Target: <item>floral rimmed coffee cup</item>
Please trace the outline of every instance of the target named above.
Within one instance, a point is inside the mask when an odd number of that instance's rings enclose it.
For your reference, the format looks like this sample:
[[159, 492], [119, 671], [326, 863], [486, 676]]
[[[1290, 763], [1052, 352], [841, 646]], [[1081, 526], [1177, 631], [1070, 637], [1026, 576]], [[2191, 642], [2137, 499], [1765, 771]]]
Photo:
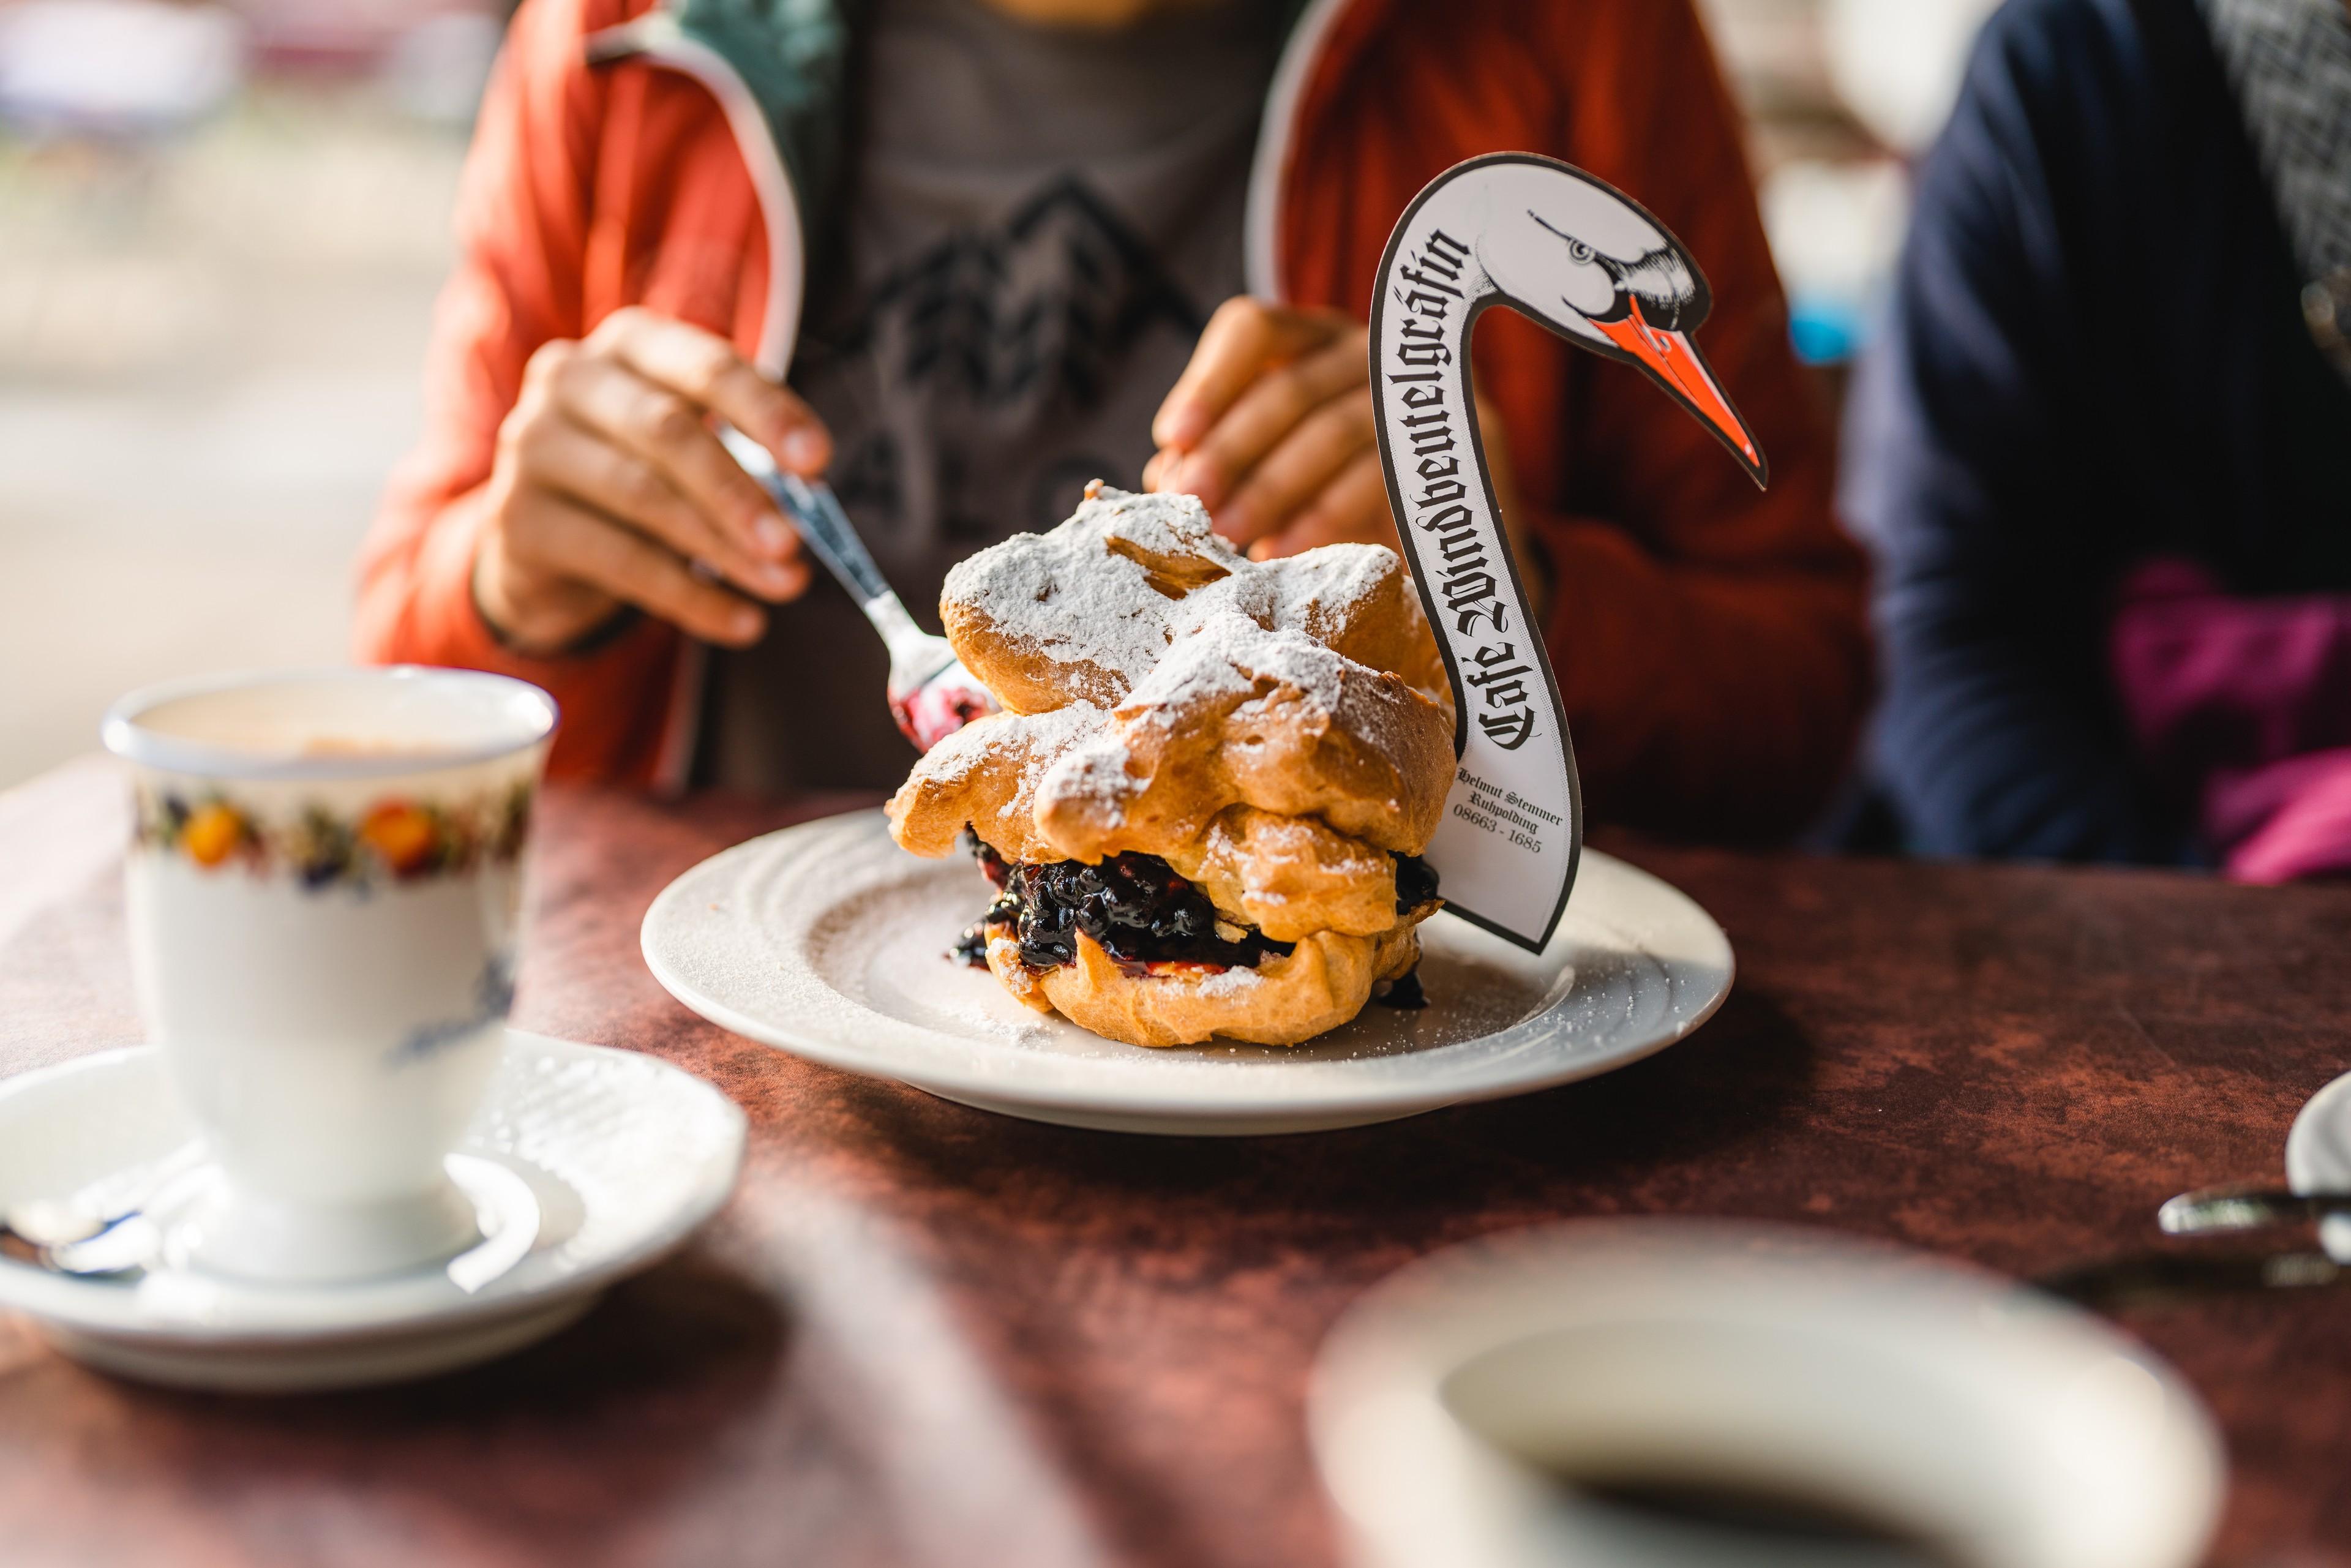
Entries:
[[131, 763], [136, 814], [126, 879], [133, 966], [145, 1024], [224, 1177], [214, 1195], [174, 1235], [174, 1249], [214, 1272], [275, 1281], [323, 1281], [394, 1272], [458, 1252], [476, 1239], [473, 1211], [443, 1166], [479, 1103], [501, 1049], [521, 922], [522, 861], [534, 797], [557, 713], [551, 697], [524, 682], [473, 672], [395, 667], [235, 675], [149, 688], [117, 703], [102, 725], [107, 748]]

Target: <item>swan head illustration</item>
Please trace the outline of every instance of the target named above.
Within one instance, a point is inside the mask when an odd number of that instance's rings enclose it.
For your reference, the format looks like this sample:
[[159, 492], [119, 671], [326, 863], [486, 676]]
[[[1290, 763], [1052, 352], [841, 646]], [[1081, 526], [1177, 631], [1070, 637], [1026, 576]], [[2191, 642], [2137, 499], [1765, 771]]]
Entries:
[[1601, 181], [1551, 161], [1512, 160], [1478, 169], [1485, 210], [1472, 250], [1489, 280], [1510, 304], [1588, 349], [1641, 370], [1724, 442], [1760, 485], [1767, 475], [1761, 452], [1691, 337], [1708, 314], [1712, 299], [1705, 278], [1678, 241], [1637, 204]]

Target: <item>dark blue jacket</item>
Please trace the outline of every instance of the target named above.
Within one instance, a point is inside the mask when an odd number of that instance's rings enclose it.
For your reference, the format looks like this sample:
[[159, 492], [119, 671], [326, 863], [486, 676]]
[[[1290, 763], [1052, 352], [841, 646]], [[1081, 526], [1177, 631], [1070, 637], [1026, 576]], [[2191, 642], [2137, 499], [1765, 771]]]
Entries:
[[2011, 0], [1986, 26], [1952, 121], [1919, 170], [1917, 208], [1886, 330], [1855, 380], [1845, 435], [1844, 511], [1877, 555], [1876, 599], [1885, 689], [1870, 767], [1909, 847], [1933, 854], [2166, 862], [2199, 859], [2187, 802], [2165, 800], [2134, 763], [2105, 669], [2104, 641], [2116, 577], [2152, 553], [2189, 555], [2241, 594], [2351, 588], [2351, 393], [2310, 340], [2299, 308], [2300, 282], [2235, 105], [2192, 0]]

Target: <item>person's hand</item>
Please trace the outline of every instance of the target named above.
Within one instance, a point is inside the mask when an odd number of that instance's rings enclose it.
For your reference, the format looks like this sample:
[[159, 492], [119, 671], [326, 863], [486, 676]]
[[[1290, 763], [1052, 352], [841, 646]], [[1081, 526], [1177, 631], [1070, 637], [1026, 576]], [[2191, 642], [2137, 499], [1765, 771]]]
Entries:
[[[1398, 544], [1378, 451], [1369, 379], [1366, 330], [1337, 311], [1287, 308], [1244, 297], [1230, 299], [1214, 314], [1185, 371], [1155, 415], [1152, 433], [1159, 448], [1142, 476], [1148, 490], [1197, 495], [1220, 531], [1258, 559], [1286, 555], [1335, 541]], [[1510, 467], [1499, 418], [1479, 394], [1480, 431], [1507, 529], [1515, 510]]]
[[1343, 540], [1396, 543], [1376, 444], [1364, 329], [1336, 311], [1296, 309], [1236, 297], [1213, 315], [1188, 364], [1155, 418], [1152, 434], [1159, 449], [1143, 473], [1146, 489], [1197, 495], [1220, 532], [1260, 560]]
[[799, 398], [768, 382], [719, 337], [674, 320], [631, 308], [606, 319], [586, 340], [548, 342], [531, 357], [517, 402], [501, 427], [488, 495], [490, 516], [474, 559], [475, 603], [499, 636], [524, 652], [558, 653], [604, 623], [623, 604], [636, 606], [709, 642], [738, 646], [756, 642], [766, 629], [762, 603], [795, 599], [810, 582], [796, 535], [761, 488], [722, 447], [707, 422], [716, 413], [766, 446], [785, 468], [813, 477], [831, 459], [830, 434]]
[[[1260, 560], [1335, 542], [1399, 543], [1378, 451], [1369, 379], [1366, 330], [1339, 312], [1281, 307], [1238, 297], [1223, 305], [1209, 321], [1189, 363], [1154, 420], [1153, 434], [1159, 449], [1143, 473], [1146, 489], [1198, 495], [1220, 532]], [[1513, 529], [1514, 492], [1499, 421], [1480, 397], [1480, 428], [1506, 529]]]

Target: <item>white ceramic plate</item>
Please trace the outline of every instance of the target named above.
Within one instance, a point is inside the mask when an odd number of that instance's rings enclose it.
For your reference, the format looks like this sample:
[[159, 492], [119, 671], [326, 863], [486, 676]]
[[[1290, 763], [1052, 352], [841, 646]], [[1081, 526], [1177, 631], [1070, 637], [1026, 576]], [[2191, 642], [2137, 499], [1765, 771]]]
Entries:
[[[2297, 1192], [2339, 1192], [2351, 1189], [2351, 1072], [2325, 1084], [2304, 1105], [2291, 1128], [2284, 1155], [2289, 1187]], [[2351, 1263], [2351, 1216], [2337, 1216], [2323, 1221], [2319, 1235], [2325, 1250], [2338, 1262]]]
[[1442, 914], [1424, 926], [1426, 1009], [1410, 1012], [1373, 1005], [1351, 1024], [1297, 1049], [1235, 1045], [1153, 1050], [1110, 1041], [1019, 1004], [987, 973], [947, 959], [948, 944], [987, 907], [987, 887], [967, 859], [922, 860], [896, 848], [878, 810], [805, 823], [732, 848], [684, 873], [655, 900], [643, 925], [643, 950], [655, 977], [691, 1009], [739, 1034], [847, 1071], [903, 1082], [955, 1101], [1030, 1119], [1123, 1131], [1190, 1134], [1269, 1134], [1356, 1125], [1561, 1084], [1622, 1066], [1684, 1037], [1711, 1015], [1731, 985], [1733, 958], [1723, 931], [1685, 894], [1622, 862], [1587, 851], [1567, 913], [1545, 953], [1533, 956]]
[[[71, 1278], [12, 1260], [0, 1260], [0, 1306], [28, 1313], [62, 1351], [109, 1372], [181, 1385], [262, 1392], [346, 1386], [427, 1375], [486, 1359], [552, 1333], [582, 1314], [607, 1285], [657, 1260], [708, 1218], [731, 1192], [746, 1137], [743, 1113], [716, 1088], [653, 1057], [512, 1031], [487, 1099], [452, 1162], [452, 1173], [500, 1229], [531, 1237], [528, 1252], [474, 1273], [455, 1265], [335, 1287], [266, 1286], [164, 1268], [129, 1281]], [[0, 1203], [59, 1197], [184, 1148], [195, 1135], [171, 1094], [157, 1051], [145, 1046], [96, 1054], [0, 1082]]]
[[[1700, 1219], [1578, 1221], [1478, 1242], [1426, 1259], [1383, 1282], [1350, 1309], [1324, 1344], [1310, 1395], [1310, 1437], [1359, 1568], [1855, 1568], [1932, 1563], [1972, 1568], [2185, 1568], [2199, 1560], [2222, 1500], [2222, 1449], [2199, 1402], [2169, 1368], [2097, 1319], [1993, 1275], [1826, 1231]], [[1793, 1533], [1624, 1505], [1589, 1482], [1708, 1488], [1805, 1500], [1901, 1531], [1914, 1545]]]

